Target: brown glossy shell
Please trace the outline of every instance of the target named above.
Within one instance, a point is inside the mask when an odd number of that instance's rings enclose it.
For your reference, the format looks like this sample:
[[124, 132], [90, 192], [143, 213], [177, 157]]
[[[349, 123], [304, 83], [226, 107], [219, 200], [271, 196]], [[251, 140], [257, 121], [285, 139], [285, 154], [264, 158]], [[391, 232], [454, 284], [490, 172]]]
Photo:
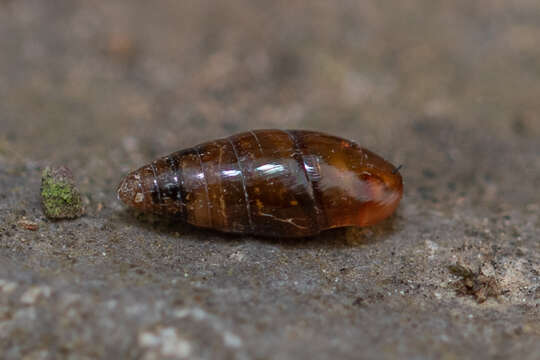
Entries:
[[317, 132], [294, 130], [256, 130], [201, 144], [163, 157], [130, 173], [123, 179], [118, 188], [118, 197], [128, 205], [142, 211], [178, 216], [193, 225], [229, 232], [252, 234], [267, 236], [297, 237], [314, 235], [325, 229], [347, 226], [365, 226], [373, 224], [391, 215], [398, 205], [403, 191], [401, 176], [396, 168], [377, 155], [348, 140]]

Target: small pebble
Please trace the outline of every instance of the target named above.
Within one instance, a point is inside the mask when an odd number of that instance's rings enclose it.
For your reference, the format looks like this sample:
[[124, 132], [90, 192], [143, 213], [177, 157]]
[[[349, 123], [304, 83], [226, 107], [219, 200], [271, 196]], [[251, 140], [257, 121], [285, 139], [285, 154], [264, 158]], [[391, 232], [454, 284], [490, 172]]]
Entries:
[[38, 223], [31, 221], [25, 218], [21, 218], [17, 223], [17, 225], [21, 228], [32, 231], [36, 231], [40, 228], [39, 227]]
[[48, 167], [42, 172], [41, 193], [41, 199], [43, 208], [46, 216], [51, 219], [72, 219], [82, 216], [84, 211], [80, 192], [75, 184], [72, 173], [67, 167], [61, 166], [59, 167]]

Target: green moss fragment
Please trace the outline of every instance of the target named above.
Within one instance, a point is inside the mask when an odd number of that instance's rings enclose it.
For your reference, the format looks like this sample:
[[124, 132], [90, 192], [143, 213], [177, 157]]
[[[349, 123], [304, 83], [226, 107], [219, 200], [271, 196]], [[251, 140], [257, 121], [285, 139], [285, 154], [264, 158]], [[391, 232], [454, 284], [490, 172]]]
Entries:
[[42, 206], [47, 217], [54, 219], [76, 218], [83, 214], [83, 208], [81, 196], [79, 191], [75, 186], [71, 172], [68, 168], [63, 167], [52, 168], [48, 167], [42, 172], [41, 193]]

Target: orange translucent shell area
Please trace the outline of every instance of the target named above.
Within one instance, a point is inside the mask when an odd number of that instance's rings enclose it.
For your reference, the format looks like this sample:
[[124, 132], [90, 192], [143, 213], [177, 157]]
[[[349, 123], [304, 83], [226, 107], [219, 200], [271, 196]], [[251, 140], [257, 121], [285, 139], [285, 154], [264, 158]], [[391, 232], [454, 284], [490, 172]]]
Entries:
[[319, 181], [317, 185], [321, 195], [321, 203], [324, 209], [326, 221], [326, 228], [333, 228], [347, 226], [366, 226], [374, 224], [390, 216], [395, 210], [399, 204], [403, 191], [402, 177], [394, 166], [376, 154], [349, 141], [330, 136], [320, 137], [313, 133], [305, 133], [302, 139], [305, 145], [316, 157], [317, 169]]
[[[370, 198], [366, 201], [359, 200], [357, 205], [352, 205], [358, 208], [358, 212], [351, 212], [349, 216], [336, 217], [331, 227], [354, 226], [369, 226], [378, 223], [391, 215], [396, 210], [402, 196], [402, 185], [400, 182], [398, 186], [388, 186], [386, 181], [373, 177], [364, 179], [366, 190]], [[395, 180], [391, 180], [393, 183]]]
[[347, 226], [368, 226], [377, 223], [391, 215], [399, 204], [403, 190], [402, 180], [399, 173], [393, 174], [391, 172], [383, 171], [379, 168], [365, 168], [352, 170], [327, 164], [321, 166], [321, 180], [318, 185], [323, 194], [322, 199], [325, 209], [327, 224], [327, 228], [333, 228]]

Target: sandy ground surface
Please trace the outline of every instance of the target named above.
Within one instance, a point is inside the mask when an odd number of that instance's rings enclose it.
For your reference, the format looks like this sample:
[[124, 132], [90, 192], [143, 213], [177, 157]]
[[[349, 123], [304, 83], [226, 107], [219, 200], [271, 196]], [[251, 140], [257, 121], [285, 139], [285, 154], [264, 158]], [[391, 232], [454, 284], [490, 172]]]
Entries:
[[[4, 1], [0, 1], [0, 352], [3, 359], [183, 358], [196, 359], [406, 359], [539, 359], [540, 355], [540, 2], [531, 0], [503, 1], [376, 1], [125, 1]], [[265, 239], [225, 235], [130, 212], [116, 200], [114, 190], [123, 173], [156, 157], [206, 140], [253, 128], [303, 128], [320, 130], [351, 138], [397, 164], [404, 164], [405, 195], [395, 217], [368, 229], [340, 229], [308, 240]], [[70, 166], [84, 196], [86, 215], [78, 220], [53, 222], [44, 218], [39, 199], [40, 172], [49, 164]], [[448, 267], [458, 263], [490, 280], [483, 287], [496, 286], [498, 295], [480, 303]], [[21, 220], [37, 223], [38, 230], [28, 230]]]

